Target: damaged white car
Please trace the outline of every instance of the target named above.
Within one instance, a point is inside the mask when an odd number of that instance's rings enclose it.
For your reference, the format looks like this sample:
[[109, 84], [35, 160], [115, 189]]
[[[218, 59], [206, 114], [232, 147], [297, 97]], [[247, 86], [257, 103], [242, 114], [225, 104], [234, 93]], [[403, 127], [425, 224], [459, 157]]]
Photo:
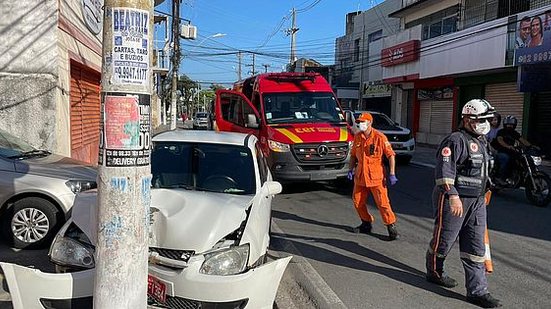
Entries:
[[[267, 254], [271, 216], [271, 204], [273, 196], [281, 192], [281, 185], [273, 180], [257, 140], [253, 135], [207, 131], [169, 131], [153, 137], [150, 245], [148, 299], [150, 305], [167, 308], [272, 308], [281, 277], [291, 257], [268, 261]], [[59, 232], [50, 249], [50, 258], [60, 273], [49, 274], [11, 264], [1, 263], [15, 308], [68, 308], [77, 305], [83, 309], [92, 303], [94, 256], [96, 233], [96, 191], [80, 194], [73, 208], [73, 217]]]

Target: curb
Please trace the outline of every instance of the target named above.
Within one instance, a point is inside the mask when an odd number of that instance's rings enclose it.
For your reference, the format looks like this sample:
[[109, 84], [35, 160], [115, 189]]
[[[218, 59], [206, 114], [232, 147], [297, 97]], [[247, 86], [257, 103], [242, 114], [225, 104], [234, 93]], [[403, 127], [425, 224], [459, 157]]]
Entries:
[[[298, 285], [300, 286], [314, 303], [316, 308], [325, 309], [348, 309], [342, 301], [317, 272], [309, 262], [304, 258], [300, 252], [291, 242], [285, 240], [281, 240], [281, 248], [278, 249], [293, 255], [293, 257], [287, 268], [289, 272]], [[272, 227], [273, 231], [284, 236], [285, 234], [272, 220]]]

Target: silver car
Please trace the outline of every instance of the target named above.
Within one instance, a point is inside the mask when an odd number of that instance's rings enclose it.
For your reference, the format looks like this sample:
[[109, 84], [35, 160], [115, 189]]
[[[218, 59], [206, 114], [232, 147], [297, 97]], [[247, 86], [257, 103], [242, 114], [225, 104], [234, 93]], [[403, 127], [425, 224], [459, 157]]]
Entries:
[[8, 244], [16, 248], [35, 248], [47, 246], [66, 220], [75, 198], [76, 193], [96, 187], [96, 170], [82, 162], [69, 158], [53, 154], [49, 151], [36, 149], [20, 139], [0, 129], [0, 215], [1, 233]]

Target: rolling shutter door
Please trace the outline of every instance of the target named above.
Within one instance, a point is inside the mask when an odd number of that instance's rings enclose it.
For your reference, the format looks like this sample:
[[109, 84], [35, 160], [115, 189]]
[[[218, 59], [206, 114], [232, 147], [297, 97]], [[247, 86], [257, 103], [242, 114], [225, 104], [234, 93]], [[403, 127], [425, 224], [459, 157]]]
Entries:
[[71, 156], [75, 159], [91, 163], [96, 163], [98, 158], [100, 121], [100, 74], [75, 63], [71, 62], [70, 112], [71, 148]]
[[518, 121], [517, 129], [518, 133], [522, 131], [523, 112], [524, 98], [524, 94], [517, 91], [517, 85], [515, 81], [510, 83], [490, 84], [486, 85], [485, 92], [485, 99], [489, 101], [496, 110], [503, 118], [508, 115], [512, 115], [516, 117]]
[[437, 101], [420, 101], [420, 108], [419, 132], [424, 134], [427, 138], [422, 139], [421, 142], [432, 144], [438, 144], [442, 137], [451, 132], [452, 124], [453, 101], [445, 101], [439, 100]]
[[431, 120], [431, 133], [440, 134], [447, 134], [451, 132], [452, 122], [453, 101], [431, 101], [431, 112], [430, 116]]

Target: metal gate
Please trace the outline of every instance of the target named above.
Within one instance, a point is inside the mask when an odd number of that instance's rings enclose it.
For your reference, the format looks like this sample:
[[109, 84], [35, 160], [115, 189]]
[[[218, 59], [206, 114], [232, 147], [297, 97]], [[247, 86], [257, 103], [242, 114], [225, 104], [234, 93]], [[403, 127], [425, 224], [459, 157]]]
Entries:
[[541, 147], [546, 154], [547, 158], [551, 158], [551, 92], [541, 92], [533, 94], [531, 105], [532, 107], [530, 123], [528, 130], [528, 137], [530, 141]]
[[420, 101], [420, 110], [419, 125], [418, 138], [420, 143], [438, 144], [445, 135], [451, 132], [452, 128], [453, 101], [441, 100], [428, 101]]
[[101, 77], [99, 73], [83, 66], [75, 62], [71, 61], [70, 111], [71, 156], [75, 159], [91, 163], [97, 163], [98, 157], [99, 142], [100, 122], [100, 85]]
[[488, 84], [485, 88], [485, 99], [490, 102], [490, 103], [503, 118], [508, 115], [514, 115], [518, 120], [517, 131], [522, 132], [524, 98], [524, 94], [517, 91], [517, 86], [516, 82], [509, 82], [511, 83]]

